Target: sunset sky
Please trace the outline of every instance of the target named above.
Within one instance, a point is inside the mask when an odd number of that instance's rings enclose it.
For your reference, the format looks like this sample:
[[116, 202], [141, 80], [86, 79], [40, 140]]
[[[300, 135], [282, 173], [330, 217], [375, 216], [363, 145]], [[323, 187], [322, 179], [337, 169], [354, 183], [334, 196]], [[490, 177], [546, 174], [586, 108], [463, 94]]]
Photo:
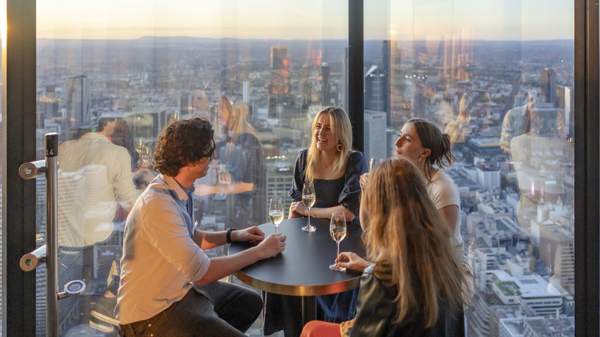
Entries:
[[[145, 36], [173, 36], [298, 39], [347, 39], [347, 0], [132, 0], [37, 0], [37, 26], [39, 38], [112, 39], [130, 39]], [[438, 39], [450, 36], [460, 36], [467, 39], [502, 40], [573, 39], [573, 0], [365, 0], [365, 38], [370, 39], [392, 38], [401, 40], [418, 39]]]

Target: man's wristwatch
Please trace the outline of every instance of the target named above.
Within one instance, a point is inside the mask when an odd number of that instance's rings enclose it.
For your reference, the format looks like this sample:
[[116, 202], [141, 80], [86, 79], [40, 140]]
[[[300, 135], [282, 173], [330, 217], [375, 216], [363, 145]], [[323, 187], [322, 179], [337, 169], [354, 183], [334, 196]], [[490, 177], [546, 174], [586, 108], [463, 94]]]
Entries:
[[226, 242], [228, 243], [232, 243], [231, 235], [233, 231], [233, 229], [231, 228], [227, 230], [226, 235]]

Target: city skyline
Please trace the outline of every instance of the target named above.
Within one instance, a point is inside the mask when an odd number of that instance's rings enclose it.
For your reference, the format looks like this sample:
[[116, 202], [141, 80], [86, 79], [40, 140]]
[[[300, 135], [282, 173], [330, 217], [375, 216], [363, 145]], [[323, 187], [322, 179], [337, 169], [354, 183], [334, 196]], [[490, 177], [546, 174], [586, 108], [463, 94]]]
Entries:
[[[193, 2], [178, 0], [141, 6], [141, 1], [118, 2], [114, 0], [96, 3], [64, 0], [51, 2], [37, 2], [37, 24], [38, 38], [101, 39], [132, 39], [147, 36], [173, 36], [274, 39], [347, 39], [348, 7], [346, 1], [339, 0], [322, 2], [318, 0], [281, 2], [273, 0], [257, 0], [250, 2], [235, 0], [212, 2], [207, 1]], [[365, 3], [365, 39], [432, 40], [453, 36], [460, 36], [473, 40], [544, 40], [565, 39], [573, 37], [573, 17], [563, 13], [573, 13], [573, 3], [557, 0], [543, 1], [539, 0], [511, 1], [496, 0], [477, 3], [464, 0], [397, 1], [377, 1]]]

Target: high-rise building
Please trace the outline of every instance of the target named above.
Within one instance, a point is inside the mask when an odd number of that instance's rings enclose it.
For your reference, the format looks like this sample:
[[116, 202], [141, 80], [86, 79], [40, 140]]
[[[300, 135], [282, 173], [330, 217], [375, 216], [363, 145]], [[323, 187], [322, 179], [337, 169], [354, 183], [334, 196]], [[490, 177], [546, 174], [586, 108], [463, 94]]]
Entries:
[[544, 68], [540, 76], [541, 93], [543, 97], [545, 103], [555, 104], [556, 100], [556, 94], [555, 90], [556, 80], [556, 75], [553, 69], [548, 68]]
[[281, 198], [285, 210], [287, 210], [292, 200], [289, 195], [290, 184], [293, 179], [293, 168], [292, 163], [284, 159], [276, 158], [271, 159], [267, 158], [266, 162], [267, 170], [267, 175], [266, 198], [267, 202], [272, 198], [277, 197]]
[[331, 71], [330, 67], [327, 63], [323, 62], [321, 65], [321, 102], [323, 106], [329, 106], [330, 104], [330, 77]]
[[553, 275], [552, 279], [558, 282], [562, 288], [568, 291], [569, 293], [574, 294], [575, 284], [574, 242], [572, 234], [564, 228], [556, 224], [551, 224], [541, 224], [539, 230], [539, 247], [540, 257], [546, 266], [550, 267]]
[[271, 48], [270, 58], [271, 70], [271, 80], [269, 86], [268, 109], [269, 107], [269, 118], [282, 118], [281, 114], [290, 106], [290, 101], [293, 106], [293, 98], [290, 94], [291, 90], [290, 69], [290, 63], [287, 54], [287, 47], [283, 46], [275, 46]]
[[386, 112], [386, 107], [388, 98], [387, 85], [387, 76], [378, 65], [372, 65], [365, 74], [365, 88], [364, 103], [365, 109]]
[[558, 108], [562, 110], [563, 118], [562, 125], [560, 125], [563, 129], [564, 136], [568, 137], [572, 137], [574, 134], [574, 116], [573, 112], [574, 100], [573, 102], [574, 97], [572, 94], [572, 88], [568, 86], [560, 85], [556, 85], [555, 87], [557, 104]]
[[242, 99], [243, 103], [248, 104], [250, 103], [250, 88], [249, 81], [243, 81], [242, 86]]
[[192, 100], [192, 94], [189, 92], [184, 92], [180, 94], [179, 103], [179, 111], [181, 116], [185, 116], [193, 113]]
[[386, 117], [386, 113], [382, 111], [365, 110], [364, 127], [364, 142], [366, 146], [365, 151], [366, 158], [383, 159], [387, 158], [387, 150]]
[[66, 94], [66, 127], [68, 128], [77, 127], [91, 124], [91, 114], [89, 108], [89, 96], [87, 76], [85, 75], [80, 75], [68, 79], [66, 86], [67, 87]]

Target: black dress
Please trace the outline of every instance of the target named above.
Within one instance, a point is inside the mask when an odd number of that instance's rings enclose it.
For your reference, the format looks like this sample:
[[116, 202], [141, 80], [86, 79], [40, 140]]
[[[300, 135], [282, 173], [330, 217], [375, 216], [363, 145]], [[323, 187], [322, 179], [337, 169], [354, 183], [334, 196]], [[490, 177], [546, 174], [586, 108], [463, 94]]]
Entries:
[[[360, 196], [360, 175], [366, 171], [366, 163], [361, 152], [353, 151], [348, 156], [345, 174], [340, 178], [331, 180], [317, 179], [313, 182], [315, 188], [316, 200], [314, 207], [321, 208], [333, 207], [341, 204], [356, 215], [351, 225], [358, 225]], [[284, 329], [286, 337], [299, 336], [302, 326], [297, 318], [301, 315], [300, 297], [291, 296], [281, 296], [268, 294], [267, 298], [265, 322], [265, 334], [270, 334], [279, 330]], [[355, 314], [358, 289], [350, 291], [333, 295], [317, 297], [318, 311], [319, 317], [327, 321], [339, 322], [351, 319]], [[301, 150], [295, 164], [293, 185], [290, 191], [290, 195], [294, 201], [301, 201], [306, 169], [307, 150]]]

